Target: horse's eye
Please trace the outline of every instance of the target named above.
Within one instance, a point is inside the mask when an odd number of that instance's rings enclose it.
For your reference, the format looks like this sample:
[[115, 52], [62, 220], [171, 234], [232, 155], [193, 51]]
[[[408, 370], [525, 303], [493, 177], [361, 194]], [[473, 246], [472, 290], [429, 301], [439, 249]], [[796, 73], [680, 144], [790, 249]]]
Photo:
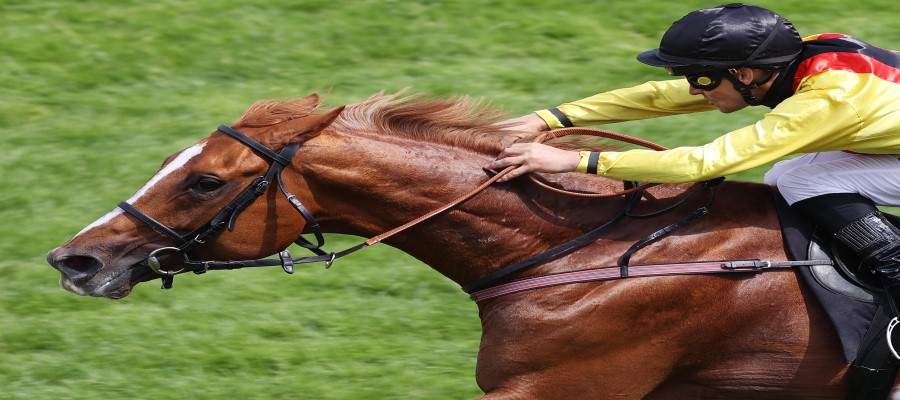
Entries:
[[198, 178], [192, 187], [192, 189], [198, 192], [205, 193], [212, 192], [220, 188], [225, 185], [225, 182], [217, 178], [209, 176], [205, 176]]

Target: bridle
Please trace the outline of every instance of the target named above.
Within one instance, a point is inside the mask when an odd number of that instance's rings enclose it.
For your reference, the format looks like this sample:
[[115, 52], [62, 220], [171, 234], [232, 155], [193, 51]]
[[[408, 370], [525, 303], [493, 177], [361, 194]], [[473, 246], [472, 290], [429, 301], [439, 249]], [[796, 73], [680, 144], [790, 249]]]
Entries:
[[[182, 235], [137, 209], [125, 201], [117, 203], [121, 209], [174, 241], [177, 246], [156, 248], [148, 255], [147, 264], [153, 271], [163, 276], [163, 288], [171, 288], [174, 275], [190, 271], [198, 274], [215, 269], [232, 269], [256, 266], [282, 265], [286, 273], [293, 273], [293, 264], [325, 261], [329, 267], [340, 253], [328, 253], [321, 249], [325, 241], [322, 231], [312, 215], [292, 193], [287, 189], [281, 176], [282, 171], [287, 167], [300, 147], [299, 143], [288, 144], [278, 154], [234, 129], [225, 125], [219, 125], [218, 130], [241, 142], [272, 162], [267, 172], [254, 180], [205, 224], [189, 233]], [[276, 181], [280, 189], [292, 206], [302, 215], [306, 222], [306, 228], [311, 229], [315, 239], [315, 244], [301, 235], [294, 243], [313, 251], [317, 255], [298, 259], [291, 258], [290, 253], [286, 250], [279, 253], [280, 260], [267, 259], [236, 261], [207, 261], [197, 260], [194, 247], [205, 243], [210, 238], [225, 229], [233, 232], [238, 216], [257, 199], [269, 190], [272, 181]], [[165, 255], [182, 255], [184, 268], [176, 270], [164, 270], [162, 258]]]

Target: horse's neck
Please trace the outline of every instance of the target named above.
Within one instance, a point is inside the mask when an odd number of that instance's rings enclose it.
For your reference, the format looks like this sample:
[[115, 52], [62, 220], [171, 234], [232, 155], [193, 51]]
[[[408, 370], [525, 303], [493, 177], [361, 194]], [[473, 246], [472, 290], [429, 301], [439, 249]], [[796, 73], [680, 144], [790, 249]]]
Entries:
[[[482, 168], [493, 156], [443, 145], [390, 139], [356, 137], [339, 146], [340, 150], [325, 151], [314, 157], [303, 159], [311, 168], [306, 174], [318, 204], [322, 205], [320, 223], [328, 231], [370, 237], [392, 229], [442, 206], [483, 183], [489, 176]], [[580, 199], [547, 192], [522, 179], [511, 183], [496, 184], [455, 208], [392, 237], [385, 242], [419, 259], [458, 283], [465, 284], [488, 273], [570, 240], [613, 219], [625, 205], [624, 196], [605, 199]], [[609, 239], [600, 239], [593, 251], [585, 250], [584, 255], [597, 262], [612, 262], [632, 242], [658, 228], [639, 221], [621, 223], [611, 231]], [[602, 192], [621, 190], [621, 183], [578, 174], [566, 174], [552, 177], [561, 180], [567, 187]], [[687, 185], [655, 190], [656, 200], [647, 201], [651, 207], [668, 204], [683, 193]], [[672, 222], [687, 210], [681, 209], [676, 213], [656, 220], [657, 225]], [[717, 219], [718, 224], [730, 219], [729, 215], [719, 212]], [[737, 213], [741, 212], [741, 203], [729, 205]]]
[[[298, 157], [298, 167], [312, 194], [311, 204], [317, 204], [316, 217], [324, 229], [333, 232], [369, 237], [383, 233], [442, 206], [480, 185], [490, 176], [483, 168], [494, 156], [442, 144], [419, 142], [402, 138], [371, 135], [332, 135], [311, 140]], [[530, 184], [521, 183], [494, 185], [453, 209], [389, 238], [385, 242], [423, 261], [450, 278], [462, 283], [488, 271], [516, 261], [524, 254], [548, 243], [548, 238], [573, 236], [594, 222], [579, 207], [568, 208], [554, 198], [530, 199]], [[518, 189], [521, 185], [529, 188], [525, 191]]]

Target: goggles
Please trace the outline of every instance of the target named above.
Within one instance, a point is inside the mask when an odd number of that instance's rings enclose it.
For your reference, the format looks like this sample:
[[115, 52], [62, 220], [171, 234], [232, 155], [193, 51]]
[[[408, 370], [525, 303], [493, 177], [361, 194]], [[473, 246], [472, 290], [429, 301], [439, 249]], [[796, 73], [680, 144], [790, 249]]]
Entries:
[[691, 71], [684, 68], [666, 68], [670, 75], [684, 75], [691, 87], [699, 90], [710, 91], [718, 87], [726, 73], [728, 73], [728, 70], [716, 69], [712, 70], [708, 69], [699, 71], [695, 69]]

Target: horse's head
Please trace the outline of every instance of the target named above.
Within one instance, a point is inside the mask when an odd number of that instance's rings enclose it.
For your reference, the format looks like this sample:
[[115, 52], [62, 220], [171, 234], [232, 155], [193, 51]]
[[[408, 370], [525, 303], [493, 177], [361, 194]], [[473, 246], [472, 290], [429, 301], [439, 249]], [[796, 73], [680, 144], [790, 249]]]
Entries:
[[[259, 102], [249, 109], [233, 128], [246, 135], [243, 139], [219, 130], [196, 144], [169, 157], [158, 172], [133, 196], [111, 212], [85, 228], [66, 243], [47, 254], [48, 262], [61, 273], [61, 285], [68, 290], [81, 295], [121, 298], [129, 294], [135, 284], [161, 277], [150, 266], [163, 259], [166, 270], [183, 267], [182, 253], [205, 259], [245, 259], [270, 255], [288, 246], [304, 230], [305, 218], [294, 212], [277, 219], [268, 217], [285, 208], [292, 209], [290, 202], [279, 193], [273, 170], [284, 167], [285, 162], [277, 152], [287, 148], [294, 148], [316, 136], [339, 115], [343, 107], [324, 113], [312, 114], [318, 104], [318, 96], [312, 95], [292, 103]], [[149, 264], [151, 253], [160, 255]], [[207, 239], [216, 244], [205, 245]], [[242, 197], [250, 200], [234, 200]]]

